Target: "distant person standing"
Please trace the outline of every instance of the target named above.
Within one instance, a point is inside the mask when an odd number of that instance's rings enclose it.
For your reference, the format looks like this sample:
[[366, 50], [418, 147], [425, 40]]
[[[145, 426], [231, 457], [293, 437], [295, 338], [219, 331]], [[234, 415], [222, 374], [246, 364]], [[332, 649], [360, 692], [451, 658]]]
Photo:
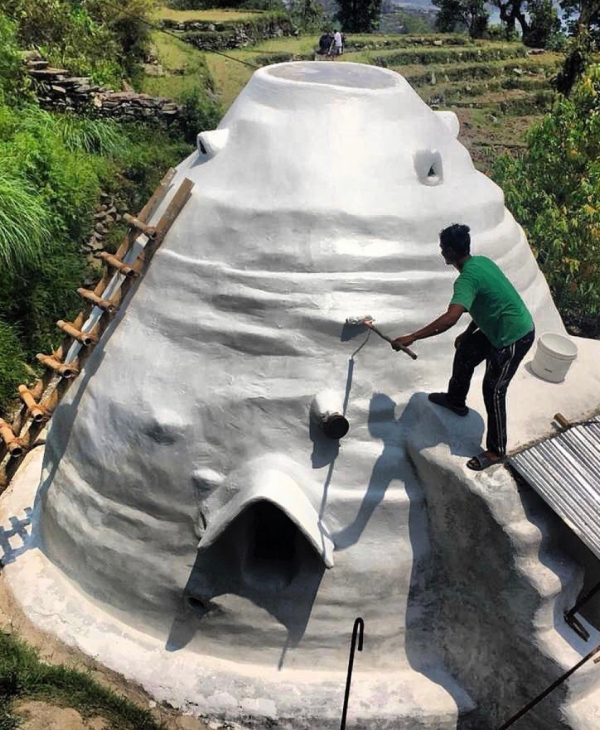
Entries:
[[327, 30], [320, 36], [319, 40], [318, 55], [328, 56], [333, 40], [331, 33]]
[[333, 40], [334, 50], [334, 56], [339, 56], [343, 55], [343, 37], [341, 32], [338, 29], [334, 34]]

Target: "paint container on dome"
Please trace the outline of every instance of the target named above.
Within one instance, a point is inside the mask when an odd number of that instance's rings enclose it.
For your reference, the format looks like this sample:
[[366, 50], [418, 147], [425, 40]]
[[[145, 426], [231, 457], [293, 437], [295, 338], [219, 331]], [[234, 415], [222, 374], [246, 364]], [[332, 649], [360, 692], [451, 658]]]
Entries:
[[343, 414], [343, 396], [337, 392], [332, 390], [325, 390], [315, 395], [311, 407], [311, 417], [319, 426], [327, 437], [333, 439], [338, 440], [344, 437], [348, 433], [349, 427], [349, 422]]
[[531, 369], [537, 376], [545, 380], [557, 383], [564, 380], [573, 360], [577, 357], [578, 351], [577, 345], [569, 338], [563, 335], [555, 333], [544, 333], [539, 338], [535, 355], [531, 363]]

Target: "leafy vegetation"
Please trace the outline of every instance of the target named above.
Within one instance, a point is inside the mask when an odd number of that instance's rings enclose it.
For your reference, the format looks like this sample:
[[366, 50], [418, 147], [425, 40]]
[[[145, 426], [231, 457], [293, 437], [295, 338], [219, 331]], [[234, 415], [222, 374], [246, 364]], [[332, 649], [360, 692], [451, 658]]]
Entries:
[[583, 323], [596, 334], [600, 313], [600, 70], [594, 67], [575, 88], [570, 98], [560, 97], [553, 109], [541, 122], [533, 126], [527, 137], [527, 151], [519, 158], [503, 156], [494, 165], [493, 176], [505, 191], [507, 205], [524, 227], [561, 312], [569, 321]]
[[[54, 666], [41, 662], [36, 652], [13, 635], [0, 632], [0, 730], [15, 730], [20, 724], [20, 719], [12, 712], [12, 702], [21, 697], [50, 699], [54, 702], [63, 703], [79, 711], [83, 717], [101, 716], [107, 719], [114, 730], [160, 730], [160, 726], [148, 711], [139, 708], [125, 698], [98, 684], [87, 674], [62, 666]], [[3, 331], [0, 326], [0, 343]]]
[[378, 26], [381, 14], [382, 0], [337, 0], [338, 10], [337, 17], [341, 24], [343, 31], [357, 33], [374, 31]]
[[[40, 109], [32, 95], [28, 94], [19, 53], [19, 38], [25, 26], [0, 14], [0, 208], [0, 409], [5, 408], [14, 393], [14, 385], [25, 379], [25, 364], [36, 365], [35, 352], [53, 350], [59, 342], [55, 321], [75, 314], [81, 304], [76, 292], [86, 274], [86, 263], [80, 251], [81, 244], [92, 228], [93, 215], [102, 191], [110, 192], [134, 209], [139, 209], [155, 188], [164, 172], [190, 151], [181, 135], [177, 138], [164, 130], [64, 114], [52, 114]], [[201, 124], [211, 110], [203, 107], [199, 94], [188, 100], [186, 110], [191, 124]], [[92, 66], [94, 62], [91, 58], [85, 65]]]
[[442, 32], [452, 32], [465, 28], [468, 32], [471, 38], [481, 38], [486, 36], [489, 14], [485, 6], [485, 0], [431, 0], [439, 10], [436, 20], [436, 28]]
[[119, 0], [118, 6], [122, 12], [116, 11], [114, 5], [109, 5], [100, 0], [79, 0], [72, 2], [65, 0], [0, 0], [0, 14], [16, 23], [16, 36], [20, 45], [25, 48], [36, 47], [55, 64], [66, 67], [76, 75], [91, 75], [98, 83], [115, 84], [131, 73], [137, 62], [147, 49], [150, 30], [143, 20], [151, 16], [152, 0]]

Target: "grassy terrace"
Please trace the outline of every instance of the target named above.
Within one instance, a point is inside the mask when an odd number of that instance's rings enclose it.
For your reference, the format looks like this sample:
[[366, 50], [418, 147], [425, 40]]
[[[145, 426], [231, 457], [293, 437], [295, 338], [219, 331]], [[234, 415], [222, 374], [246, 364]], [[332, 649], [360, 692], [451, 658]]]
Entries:
[[218, 23], [244, 21], [261, 13], [261, 11], [246, 10], [242, 11], [231, 9], [188, 10], [177, 10], [165, 7], [160, 7], [154, 14], [154, 20], [172, 20], [178, 22], [192, 21], [196, 20], [201, 21]]
[[[453, 109], [461, 119], [461, 140], [470, 150], [477, 165], [486, 170], [492, 156], [503, 149], [515, 149], [523, 145], [525, 133], [530, 124], [546, 110], [553, 97], [549, 80], [557, 71], [561, 57], [553, 52], [532, 55], [519, 43], [472, 41], [465, 36], [451, 34], [409, 36], [387, 35], [358, 35], [349, 37], [344, 60], [383, 66], [403, 75], [427, 103], [438, 109]], [[314, 59], [318, 39], [316, 35], [269, 40], [252, 47], [227, 51], [228, 58], [212, 53], [202, 54], [171, 37], [156, 34], [155, 43], [167, 76], [145, 80], [145, 91], [175, 97], [208, 73], [226, 111], [252, 74], [253, 69], [236, 62], [240, 60], [256, 66], [285, 61]], [[197, 57], [205, 58], [205, 68]]]

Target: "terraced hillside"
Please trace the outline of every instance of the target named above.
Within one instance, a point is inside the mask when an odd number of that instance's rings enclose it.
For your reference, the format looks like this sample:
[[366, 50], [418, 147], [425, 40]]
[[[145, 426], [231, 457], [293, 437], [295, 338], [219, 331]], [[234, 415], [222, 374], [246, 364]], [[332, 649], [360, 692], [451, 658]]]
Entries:
[[[470, 150], [477, 165], [484, 171], [498, 151], [519, 149], [524, 143], [524, 135], [531, 122], [547, 110], [554, 96], [549, 82], [560, 64], [561, 56], [555, 53], [531, 53], [519, 43], [472, 41], [465, 36], [454, 34], [426, 36], [374, 35], [349, 37], [344, 60], [372, 64], [395, 70], [406, 78], [426, 102], [434, 108], [455, 110], [461, 121], [461, 139]], [[315, 59], [316, 36], [271, 39], [250, 48], [228, 50], [228, 58], [210, 53], [206, 53], [206, 61], [216, 90], [226, 110], [252, 74], [252, 67], [287, 61]], [[180, 76], [176, 83], [181, 84], [186, 75], [186, 68], [196, 51], [178, 49], [178, 56], [189, 55], [188, 61], [180, 59], [180, 67], [166, 69], [166, 73]], [[171, 44], [183, 46], [172, 38], [157, 39], [160, 54], [173, 56]], [[169, 94], [168, 79], [164, 79], [165, 93]]]

